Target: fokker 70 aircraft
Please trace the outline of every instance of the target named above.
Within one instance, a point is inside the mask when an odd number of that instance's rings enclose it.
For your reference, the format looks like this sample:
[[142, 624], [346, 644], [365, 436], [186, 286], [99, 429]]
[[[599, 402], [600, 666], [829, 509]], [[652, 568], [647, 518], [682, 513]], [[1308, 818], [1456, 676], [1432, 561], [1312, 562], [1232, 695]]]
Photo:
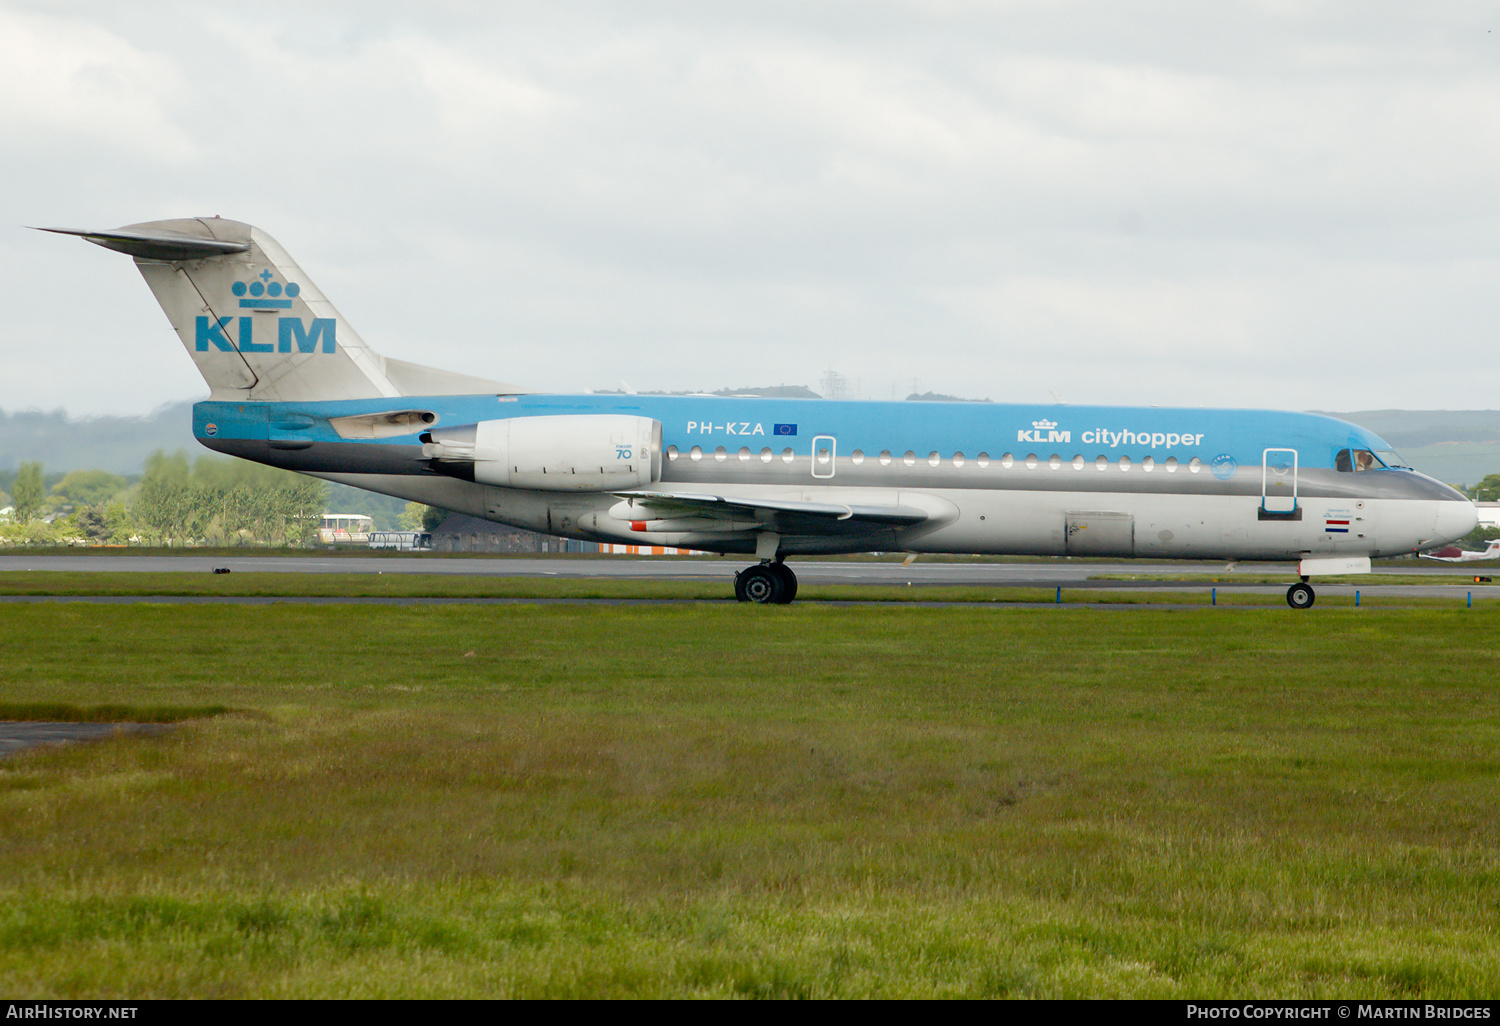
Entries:
[[1462, 493], [1406, 467], [1386, 443], [1361, 427], [1322, 416], [1269, 411], [549, 394], [380, 356], [371, 350], [273, 238], [249, 225], [216, 217], [153, 221], [105, 231], [54, 229], [132, 256], [212, 392], [194, 411], [194, 433], [202, 444], [219, 452], [540, 532], [595, 541], [630, 541], [752, 555], [757, 561], [736, 576], [735, 593], [742, 601], [790, 603], [798, 587], [786, 555], [873, 551], [1299, 560], [1299, 579], [1287, 592], [1294, 609], [1313, 605], [1310, 575], [1369, 571], [1370, 557], [1411, 553], [1461, 538], [1476, 525], [1476, 509]]

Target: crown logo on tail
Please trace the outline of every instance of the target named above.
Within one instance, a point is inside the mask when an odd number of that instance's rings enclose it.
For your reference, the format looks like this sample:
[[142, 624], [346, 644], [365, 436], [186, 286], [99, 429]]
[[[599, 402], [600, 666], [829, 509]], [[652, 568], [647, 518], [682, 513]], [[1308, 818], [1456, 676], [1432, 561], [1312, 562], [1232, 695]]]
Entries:
[[243, 309], [291, 309], [293, 300], [300, 294], [300, 285], [293, 282], [284, 284], [274, 280], [274, 274], [268, 268], [256, 276], [259, 280], [249, 281], [236, 281], [231, 285], [231, 290], [235, 296], [240, 297], [239, 306]]

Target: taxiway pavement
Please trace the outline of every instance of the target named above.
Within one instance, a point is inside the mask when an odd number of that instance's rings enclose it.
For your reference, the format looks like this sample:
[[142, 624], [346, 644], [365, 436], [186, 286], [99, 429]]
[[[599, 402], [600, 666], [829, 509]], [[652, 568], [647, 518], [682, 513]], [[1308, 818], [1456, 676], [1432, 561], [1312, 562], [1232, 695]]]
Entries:
[[[61, 555], [0, 555], [0, 570], [211, 573], [218, 568], [237, 573], [436, 574], [465, 576], [643, 580], [719, 581], [729, 590], [735, 573], [750, 562], [744, 557], [707, 558], [553, 557], [335, 556], [322, 553], [283, 556], [243, 555], [144, 555], [82, 553]], [[1104, 562], [1059, 558], [1054, 560], [1013, 562], [917, 561], [908, 566], [895, 562], [793, 560], [789, 563], [803, 585], [961, 586], [1064, 589], [1205, 591], [1211, 589], [1281, 593], [1297, 579], [1295, 563], [1248, 563], [1227, 567], [1221, 563]], [[1357, 589], [1369, 596], [1399, 595], [1482, 599], [1500, 595], [1487, 584], [1419, 584], [1424, 577], [1470, 576], [1470, 567], [1445, 566], [1376, 568], [1376, 573], [1414, 578], [1411, 585], [1313, 583], [1320, 593], [1348, 593]], [[1282, 577], [1286, 583], [1256, 583], [1247, 578]], [[1165, 576], [1187, 580], [1139, 579]]]

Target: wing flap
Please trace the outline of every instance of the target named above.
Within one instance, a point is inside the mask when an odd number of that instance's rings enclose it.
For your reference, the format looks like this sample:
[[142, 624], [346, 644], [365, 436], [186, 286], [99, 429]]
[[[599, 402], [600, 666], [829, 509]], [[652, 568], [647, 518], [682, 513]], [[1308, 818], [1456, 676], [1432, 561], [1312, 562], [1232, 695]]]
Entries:
[[818, 503], [776, 499], [765, 499], [682, 492], [621, 491], [610, 493], [623, 500], [609, 511], [616, 519], [637, 521], [700, 519], [709, 522], [726, 521], [749, 521], [762, 526], [758, 529], [787, 534], [812, 535], [844, 535], [872, 529], [910, 526], [929, 520], [930, 513], [915, 507], [898, 505]]

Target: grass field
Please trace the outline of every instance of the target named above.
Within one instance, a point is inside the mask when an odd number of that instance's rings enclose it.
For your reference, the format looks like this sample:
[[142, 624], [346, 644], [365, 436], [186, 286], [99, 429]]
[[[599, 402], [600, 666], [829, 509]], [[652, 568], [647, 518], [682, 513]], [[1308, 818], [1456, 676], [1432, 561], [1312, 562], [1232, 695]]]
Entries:
[[0, 762], [0, 990], [14, 996], [689, 996], [1492, 997], [1500, 993], [1500, 697], [1495, 690], [1500, 610], [1328, 608], [1106, 611], [893, 605], [746, 607], [726, 602], [641, 606], [0, 605], [6, 703], [136, 707], [161, 720], [219, 705], [233, 711], [182, 721], [169, 735], [26, 753]]

